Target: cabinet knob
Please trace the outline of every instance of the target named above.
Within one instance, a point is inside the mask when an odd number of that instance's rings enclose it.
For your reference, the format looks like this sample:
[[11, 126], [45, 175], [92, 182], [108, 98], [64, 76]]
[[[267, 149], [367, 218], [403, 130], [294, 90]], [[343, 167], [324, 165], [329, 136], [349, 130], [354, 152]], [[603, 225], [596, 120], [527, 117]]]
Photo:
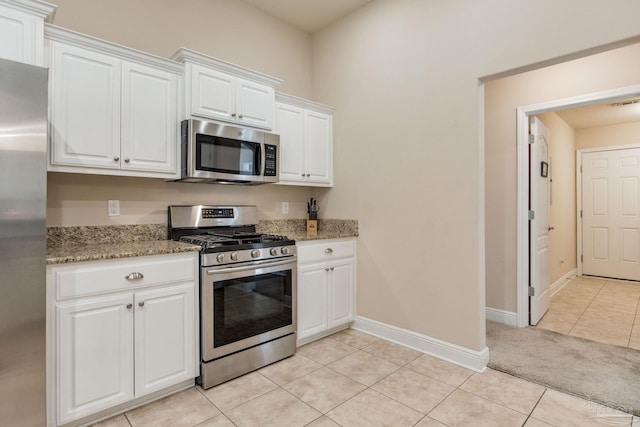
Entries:
[[329, 271], [329, 268], [325, 268], [325, 271]]
[[130, 160], [129, 158], [125, 158], [124, 160], [127, 164], [128, 162], [129, 164]]
[[143, 307], [145, 304], [145, 302], [143, 301], [141, 301], [137, 304], [141, 307]]
[[112, 159], [116, 162], [119, 162], [120, 158], [117, 156]]
[[307, 172], [306, 177], [310, 177], [310, 173], [308, 173]]
[[333, 271], [334, 271], [334, 267], [331, 267], [330, 270]]
[[239, 119], [243, 119], [244, 116], [241, 114], [239, 115]]
[[236, 117], [236, 113], [231, 113], [231, 117]]
[[130, 303], [126, 305], [127, 310], [128, 309], [130, 309], [134, 306]]
[[333, 252], [332, 248], [328, 248], [324, 250], [325, 254], [332, 254]]
[[144, 275], [141, 273], [137, 272], [133, 272], [129, 274], [124, 277], [128, 280], [136, 280], [144, 278]]
[[300, 175], [303, 177], [307, 176], [303, 173], [303, 174]]

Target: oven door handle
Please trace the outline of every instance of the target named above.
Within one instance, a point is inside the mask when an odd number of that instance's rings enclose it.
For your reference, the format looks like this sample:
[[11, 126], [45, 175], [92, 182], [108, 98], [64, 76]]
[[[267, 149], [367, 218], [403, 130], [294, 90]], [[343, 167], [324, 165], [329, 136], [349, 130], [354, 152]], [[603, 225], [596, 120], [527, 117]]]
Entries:
[[268, 260], [264, 261], [259, 261], [252, 263], [249, 265], [245, 265], [238, 267], [228, 266], [230, 267], [221, 267], [214, 269], [207, 269], [206, 272], [207, 275], [211, 275], [219, 273], [227, 273], [244, 271], [256, 269], [254, 268], [259, 267], [270, 267], [283, 265], [293, 263], [297, 260], [295, 256], [291, 256], [286, 259], [281, 261], [273, 262]]

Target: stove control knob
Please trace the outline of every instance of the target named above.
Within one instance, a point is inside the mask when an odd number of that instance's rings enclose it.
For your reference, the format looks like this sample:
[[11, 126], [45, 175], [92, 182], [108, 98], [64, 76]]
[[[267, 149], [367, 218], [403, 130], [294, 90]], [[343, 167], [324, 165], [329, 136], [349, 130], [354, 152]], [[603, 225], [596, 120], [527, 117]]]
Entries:
[[251, 253], [251, 257], [254, 258], [258, 258], [260, 255], [260, 251], [256, 249], [257, 250], [252, 250]]
[[271, 248], [270, 251], [270, 255], [275, 256], [279, 253], [278, 252], [277, 248]]
[[231, 260], [233, 261], [237, 261], [238, 257], [238, 253], [236, 252], [232, 252], [230, 256]]
[[281, 249], [281, 253], [284, 255], [288, 255], [289, 253], [289, 248], [285, 247], [282, 247]]
[[220, 263], [224, 261], [224, 254], [218, 254], [216, 257], [217, 262]]

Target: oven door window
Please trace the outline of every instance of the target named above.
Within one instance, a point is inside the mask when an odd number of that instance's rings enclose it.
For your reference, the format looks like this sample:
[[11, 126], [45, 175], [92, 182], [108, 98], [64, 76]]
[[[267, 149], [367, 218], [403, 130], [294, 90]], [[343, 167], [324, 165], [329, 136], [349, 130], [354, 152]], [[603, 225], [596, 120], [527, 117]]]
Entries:
[[214, 282], [213, 320], [214, 332], [214, 349], [229, 344], [292, 324], [293, 318], [292, 302], [291, 270], [269, 273]]
[[213, 136], [198, 134], [196, 136], [196, 169], [201, 170], [238, 175], [243, 175], [256, 176], [260, 174], [261, 154], [261, 147], [259, 143], [236, 140]]

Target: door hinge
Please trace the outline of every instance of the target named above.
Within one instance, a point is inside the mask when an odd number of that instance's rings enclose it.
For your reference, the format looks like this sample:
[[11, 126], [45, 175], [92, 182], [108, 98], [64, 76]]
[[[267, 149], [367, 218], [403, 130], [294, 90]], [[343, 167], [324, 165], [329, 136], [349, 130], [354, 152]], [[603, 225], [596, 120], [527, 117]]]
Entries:
[[528, 220], [530, 220], [530, 221], [535, 219], [535, 212], [533, 210], [529, 210], [528, 213]]
[[582, 173], [582, 164], [580, 167], [580, 173]]
[[535, 296], [535, 288], [531, 286], [529, 286], [528, 289], [528, 296], [533, 297], [531, 296]]
[[583, 216], [583, 212], [584, 211], [580, 210], [580, 218], [584, 217]]
[[533, 144], [535, 141], [535, 135], [531, 134], [529, 134], [528, 139], [529, 144]]
[[580, 258], [581, 264], [583, 261], [583, 256], [581, 253]]

